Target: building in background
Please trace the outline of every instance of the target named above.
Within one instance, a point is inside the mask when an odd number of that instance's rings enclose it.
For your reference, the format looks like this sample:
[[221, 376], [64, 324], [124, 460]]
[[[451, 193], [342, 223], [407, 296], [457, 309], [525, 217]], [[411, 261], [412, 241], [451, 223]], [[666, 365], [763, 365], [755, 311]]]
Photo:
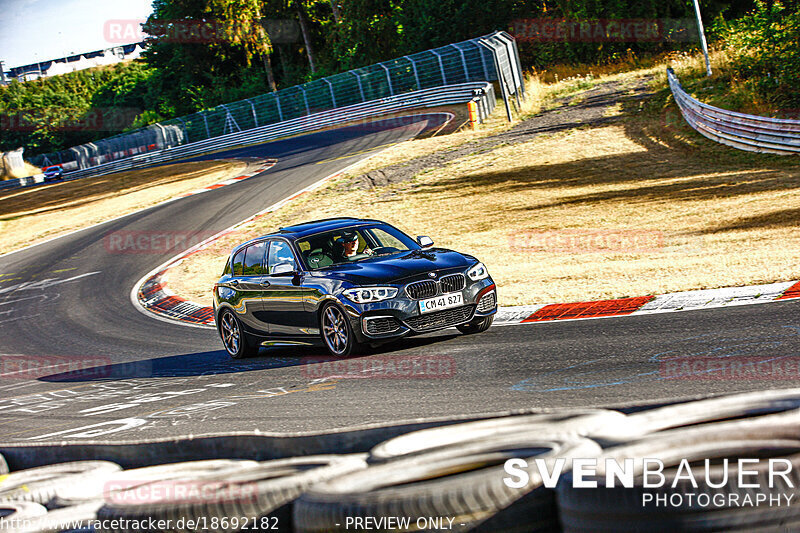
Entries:
[[15, 79], [21, 82], [62, 74], [94, 67], [113, 64], [128, 60], [138, 59], [145, 46], [145, 42], [140, 42], [71, 56], [54, 59], [12, 68], [5, 72], [2, 61], [0, 64], [0, 83], [7, 84], [10, 80]]

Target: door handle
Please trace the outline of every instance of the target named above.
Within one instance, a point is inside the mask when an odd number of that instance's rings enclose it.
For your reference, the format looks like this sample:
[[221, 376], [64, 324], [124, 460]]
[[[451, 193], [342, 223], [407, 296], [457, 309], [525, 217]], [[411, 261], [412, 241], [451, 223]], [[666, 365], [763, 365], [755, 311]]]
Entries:
[[235, 279], [229, 282], [232, 286], [237, 287], [241, 284], [240, 283], [239, 280]]
[[260, 283], [260, 286], [263, 288], [267, 288], [271, 285], [270, 282], [266, 281], [264, 281]]

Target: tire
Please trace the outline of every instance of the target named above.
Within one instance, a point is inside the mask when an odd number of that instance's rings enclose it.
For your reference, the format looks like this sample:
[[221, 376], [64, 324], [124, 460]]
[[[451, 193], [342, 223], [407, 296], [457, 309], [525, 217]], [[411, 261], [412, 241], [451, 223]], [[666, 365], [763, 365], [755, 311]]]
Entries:
[[800, 408], [800, 388], [787, 390], [775, 390], [729, 395], [649, 409], [628, 415], [628, 423], [623, 427], [615, 427], [606, 432], [598, 431], [591, 436], [606, 446], [624, 443], [634, 439], [645, 438], [656, 432], [679, 429], [721, 420], [738, 418], [755, 417], [771, 413], [778, 413]]
[[[630, 457], [659, 459], [663, 461], [665, 482], [659, 487], [643, 487], [641, 475], [634, 476], [634, 487], [606, 487], [602, 460], [598, 461], [596, 481], [599, 488], [573, 488], [571, 474], [564, 475], [558, 483], [557, 498], [564, 531], [630, 532], [641, 531], [665, 532], [680, 531], [702, 532], [709, 531], [750, 531], [760, 529], [779, 531], [781, 526], [800, 521], [800, 508], [796, 505], [772, 506], [769, 497], [783, 499], [790, 494], [796, 500], [800, 481], [800, 440], [771, 439], [766, 430], [763, 437], [751, 440], [693, 441], [678, 446], [674, 441], [651, 440], [648, 445], [638, 444], [616, 450], [611, 456], [619, 460]], [[701, 460], [728, 458], [727, 481], [719, 487], [709, 487]], [[770, 471], [767, 458], [785, 457], [791, 464], [788, 485], [782, 477], [776, 477], [774, 486], [770, 487]], [[757, 473], [746, 478], [745, 482], [759, 485], [759, 489], [740, 488], [737, 458], [762, 458], [758, 465], [746, 464], [746, 469]], [[747, 494], [752, 499], [756, 493], [763, 495], [768, 503], [753, 506], [725, 504], [732, 495], [740, 502]], [[708, 480], [717, 484], [725, 477], [726, 467], [716, 463], [709, 470]], [[691, 481], [686, 475], [679, 478], [674, 468], [683, 460], [693, 464]], [[723, 505], [703, 504], [697, 496], [701, 493]], [[644, 498], [646, 494], [671, 504], [657, 505], [651, 500], [646, 506]]]
[[0, 503], [0, 531], [17, 531], [17, 528], [13, 526], [15, 522], [23, 520], [34, 520], [38, 517], [46, 515], [47, 509], [40, 504], [26, 501], [10, 501]]
[[[268, 524], [282, 531], [289, 530], [290, 510], [287, 506], [311, 485], [367, 467], [362, 454], [346, 456], [311, 456], [261, 462], [251, 467], [231, 473], [197, 479], [187, 477], [173, 481], [202, 482], [202, 498], [179, 498], [176, 491], [154, 490], [151, 501], [134, 501], [122, 494], [115, 501], [105, 504], [98, 512], [98, 518], [105, 519], [147, 520], [151, 517], [156, 520], [172, 520], [172, 524], [184, 523], [182, 528], [174, 526], [170, 531], [195, 531], [196, 527], [189, 528], [187, 521], [205, 524], [202, 530], [216, 532], [246, 530], [268, 530], [268, 527], [255, 528], [262, 523], [262, 518], [271, 517]], [[233, 516], [240, 519], [236, 527], [230, 520]], [[118, 533], [134, 530], [117, 529]], [[243, 523], [242, 518], [247, 518], [249, 522]]]
[[241, 322], [231, 310], [225, 309], [220, 313], [219, 326], [218, 330], [224, 346], [228, 354], [234, 359], [240, 359], [257, 355], [260, 347], [258, 343], [253, 341], [244, 331]]
[[103, 480], [89, 480], [79, 485], [69, 485], [58, 489], [52, 502], [53, 507], [75, 507], [97, 502], [102, 503], [118, 499], [120, 493], [124, 493], [149, 484], [184, 478], [200, 479], [211, 478], [219, 479], [223, 476], [250, 470], [259, 465], [256, 461], [244, 460], [218, 459], [220, 460], [211, 460], [191, 461], [145, 467], [121, 471]]
[[320, 335], [323, 342], [329, 353], [334, 357], [346, 357], [357, 354], [361, 351], [362, 347], [357, 340], [345, 311], [339, 306], [333, 303], [327, 303], [321, 309], [319, 318], [320, 324]]
[[[53, 510], [42, 516], [33, 519], [29, 521], [29, 527], [17, 530], [17, 533], [94, 533], [95, 529], [88, 524], [97, 518], [97, 512], [103, 502], [93, 502], [91, 503], [85, 503], [81, 505]], [[63, 529], [66, 525], [83, 523], [85, 527], [78, 529]]]
[[29, 501], [47, 505], [54, 497], [58, 490], [70, 486], [83, 484], [91, 481], [100, 483], [121, 470], [120, 466], [114, 463], [106, 461], [77, 461], [44, 466], [13, 472], [7, 475], [3, 481], [0, 493], [0, 501]]
[[493, 322], [494, 315], [474, 319], [470, 322], [456, 326], [459, 331], [464, 334], [474, 334], [483, 332], [489, 329]]
[[558, 531], [558, 522], [552, 490], [544, 488], [534, 465], [529, 468], [532, 482], [519, 489], [508, 487], [502, 480], [507, 476], [502, 464], [512, 457], [568, 458], [597, 456], [600, 452], [599, 446], [587, 439], [573, 439], [557, 440], [509, 439], [487, 440], [460, 449], [392, 461], [339, 477], [313, 487], [294, 502], [293, 523], [295, 532], [314, 533], [352, 530], [353, 519], [378, 520], [391, 517], [408, 518], [407, 524], [394, 524], [390, 531], [412, 531], [438, 529], [418, 524], [417, 520], [422, 517], [441, 518], [451, 531]]
[[377, 463], [418, 455], [478, 441], [503, 435], [537, 432], [541, 435], [571, 435], [578, 436], [591, 435], [594, 431], [613, 426], [625, 425], [627, 417], [620, 412], [600, 409], [587, 409], [585, 410], [565, 410], [561, 412], [502, 417], [437, 427], [407, 433], [380, 443], [370, 451], [369, 463]]

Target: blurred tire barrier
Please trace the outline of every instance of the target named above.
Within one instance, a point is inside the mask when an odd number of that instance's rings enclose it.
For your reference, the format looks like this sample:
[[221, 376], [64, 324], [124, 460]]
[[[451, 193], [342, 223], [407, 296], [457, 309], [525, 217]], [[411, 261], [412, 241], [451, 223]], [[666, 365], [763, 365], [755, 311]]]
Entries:
[[[167, 531], [293, 531], [310, 533], [355, 530], [388, 531], [559, 532], [799, 531], [800, 519], [800, 388], [739, 394], [658, 406], [506, 413], [504, 417], [445, 419], [327, 433], [288, 436], [232, 435], [122, 444], [104, 443], [0, 446], [13, 472], [0, 477], [0, 498], [16, 500], [0, 503], [0, 530], [22, 533], [65, 532], [57, 526], [72, 520], [103, 522], [98, 532], [157, 531], [145, 521], [170, 520]], [[43, 462], [84, 457], [96, 460], [40, 466]], [[25, 529], [10, 525], [13, 519], [28, 516]], [[117, 459], [129, 469], [122, 470], [115, 464], [96, 459]]]
[[625, 442], [661, 431], [734, 418], [741, 418], [781, 412], [800, 408], [800, 389], [789, 389], [787, 390], [763, 391], [725, 396], [677, 404], [651, 409], [628, 415], [627, 423], [623, 426], [618, 426], [607, 432], [599, 430], [592, 433], [592, 437], [605, 445]]
[[421, 453], [429, 453], [452, 446], [458, 446], [490, 437], [496, 438], [504, 434], [535, 433], [538, 429], [542, 434], [555, 435], [571, 434], [577, 436], [589, 435], [604, 428], [612, 435], [613, 429], [625, 424], [628, 418], [619, 411], [586, 409], [588, 410], [566, 410], [556, 413], [516, 416], [485, 420], [434, 428], [408, 433], [383, 442], [370, 451], [369, 462], [375, 463], [412, 456]]
[[800, 120], [780, 119], [750, 115], [729, 111], [701, 103], [684, 91], [673, 70], [668, 67], [667, 75], [670, 88], [684, 118], [690, 126], [704, 136], [714, 141], [743, 150], [784, 155], [800, 154]]
[[[761, 437], [750, 440], [695, 441], [678, 445], [673, 442], [654, 439], [628, 450], [624, 448], [615, 451], [613, 457], [617, 459], [632, 456], [661, 460], [666, 468], [663, 473], [666, 483], [656, 488], [645, 488], [641, 469], [637, 474], [634, 487], [605, 487], [605, 472], [600, 469], [596, 478], [584, 478], [598, 484], [596, 488], [575, 488], [570, 472], [560, 479], [558, 487], [558, 503], [564, 532], [596, 531], [611, 532], [644, 531], [655, 532], [690, 531], [753, 531], [759, 528], [772, 528], [776, 531], [791, 531], [787, 523], [800, 523], [800, 506], [773, 508], [770, 502], [784, 499], [790, 494], [799, 495], [800, 440], [771, 439], [767, 431]], [[758, 485], [762, 505], [739, 506], [746, 496], [755, 497], [754, 490], [739, 485], [739, 474], [744, 468], [737, 461], [740, 457], [765, 459], [784, 458], [792, 465], [786, 477], [772, 475], [769, 463], [760, 462], [746, 467], [749, 484]], [[682, 461], [695, 464], [709, 460], [708, 466], [696, 468], [690, 478], [680, 467]], [[703, 486], [704, 498], [698, 495], [698, 486]], [[723, 502], [710, 508], [711, 502]], [[652, 502], [666, 502], [661, 507]], [[603, 465], [602, 456], [597, 465]]]
[[[295, 531], [308, 533], [347, 531], [357, 519], [390, 521], [394, 516], [412, 518], [405, 523], [396, 523], [391, 527], [375, 527], [377, 531], [414, 531], [432, 529], [430, 522], [448, 525], [446, 529], [453, 531], [558, 531], [558, 520], [552, 491], [542, 487], [538, 471], [531, 472], [531, 483], [520, 489], [512, 489], [503, 482], [505, 461], [512, 458], [567, 459], [598, 455], [601, 450], [597, 444], [587, 439], [569, 438], [562, 440], [516, 436], [512, 438], [487, 438], [453, 450], [432, 453], [372, 466], [313, 487], [295, 502], [293, 514]], [[426, 517], [424, 525], [411, 517]]]
[[[183, 527], [175, 527], [173, 531], [193, 531], [200, 528], [195, 524], [204, 524], [202, 530], [220, 532], [247, 529], [254, 523], [262, 529], [269, 529], [270, 517], [274, 516], [272, 523], [290, 524], [290, 512], [288, 505], [310, 486], [366, 467], [363, 455], [353, 456], [313, 456], [264, 462], [231, 472], [222, 472], [213, 476], [186, 476], [174, 479], [167, 486], [153, 487], [143, 495], [137, 486], [131, 489], [140, 493], [131, 498], [123, 492], [117, 494], [98, 511], [98, 519], [126, 519], [130, 521], [145, 521], [150, 518], [157, 520], [171, 520], [177, 523], [182, 519]], [[110, 531], [122, 533], [142, 530], [119, 528]], [[232, 521], [232, 517], [248, 519]], [[261, 526], [263, 520], [268, 527]]]
[[71, 485], [84, 483], [90, 480], [104, 479], [121, 470], [120, 466], [114, 463], [106, 461], [83, 461], [56, 464], [13, 472], [5, 476], [0, 484], [0, 501], [29, 501], [46, 505], [55, 495], [58, 490]]
[[47, 509], [40, 504], [26, 501], [16, 501], [14, 502], [4, 502], [0, 503], [0, 531], [13, 531], [9, 524], [11, 521], [22, 520], [26, 520], [38, 517], [43, 516], [47, 513]]
[[1, 454], [0, 457], [0, 475], [7, 474], [9, 471], [8, 465], [5, 459]]
[[251, 469], [258, 465], [258, 461], [221, 459], [215, 460], [195, 461], [176, 463], [119, 471], [106, 478], [93, 480], [87, 483], [66, 485], [57, 490], [52, 501], [52, 507], [70, 507], [95, 502], [105, 502], [124, 499], [126, 493], [162, 482], [189, 478], [198, 480], [206, 478], [213, 479]]
[[[64, 524], [77, 523], [87, 524], [88, 522], [97, 518], [97, 512], [103, 502], [92, 502], [75, 506], [51, 510], [45, 514], [27, 521], [26, 526], [15, 529], [15, 533], [94, 533], [94, 529], [88, 527], [75, 529], [76, 528], [64, 528]], [[6, 531], [1, 526], [0, 531]]]

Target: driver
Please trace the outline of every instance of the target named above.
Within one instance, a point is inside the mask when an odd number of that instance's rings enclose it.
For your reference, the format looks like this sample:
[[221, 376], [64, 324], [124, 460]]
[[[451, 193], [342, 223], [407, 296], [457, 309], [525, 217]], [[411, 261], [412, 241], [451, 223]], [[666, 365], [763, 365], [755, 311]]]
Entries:
[[367, 255], [372, 255], [373, 253], [371, 249], [367, 247], [359, 254], [358, 249], [359, 239], [357, 233], [353, 231], [354, 232], [345, 232], [342, 236], [339, 242], [340, 242], [342, 247], [341, 254], [344, 259], [348, 261], [355, 259], [356, 256]]

